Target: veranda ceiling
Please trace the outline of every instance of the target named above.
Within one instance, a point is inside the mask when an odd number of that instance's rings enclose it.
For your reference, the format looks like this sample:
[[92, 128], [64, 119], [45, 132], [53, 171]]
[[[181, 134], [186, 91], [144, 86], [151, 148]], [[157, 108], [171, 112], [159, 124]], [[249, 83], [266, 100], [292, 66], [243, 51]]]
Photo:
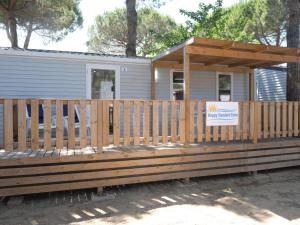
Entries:
[[278, 47], [259, 44], [253, 44], [230, 41], [201, 38], [197, 37], [193, 37], [182, 44], [174, 47], [153, 58], [153, 65], [156, 67], [162, 67], [179, 68], [183, 66], [183, 56], [184, 52], [189, 55], [189, 60], [191, 64], [191, 69], [199, 67], [205, 69], [214, 66], [221, 65], [230, 68], [244, 68], [251, 69], [270, 66], [290, 62], [300, 62], [300, 49], [296, 48]]

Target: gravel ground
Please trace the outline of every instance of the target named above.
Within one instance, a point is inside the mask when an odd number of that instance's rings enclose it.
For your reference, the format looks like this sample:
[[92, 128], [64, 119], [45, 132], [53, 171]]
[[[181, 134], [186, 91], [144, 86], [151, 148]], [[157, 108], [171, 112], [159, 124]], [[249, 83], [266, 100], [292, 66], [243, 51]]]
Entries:
[[122, 186], [118, 187], [106, 188], [101, 196], [95, 195], [95, 190], [87, 190], [51, 193], [25, 196], [23, 203], [17, 206], [7, 206], [7, 198], [0, 205], [0, 225], [21, 224], [44, 225], [77, 224], [84, 225], [88, 224], [107, 225], [117, 224], [122, 225], [135, 225], [139, 224], [146, 225], [218, 225], [237, 224], [242, 225], [263, 224], [282, 225], [287, 224], [300, 225], [300, 168], [287, 169], [264, 172], [253, 175], [244, 174], [191, 179], [189, 182], [181, 180]]

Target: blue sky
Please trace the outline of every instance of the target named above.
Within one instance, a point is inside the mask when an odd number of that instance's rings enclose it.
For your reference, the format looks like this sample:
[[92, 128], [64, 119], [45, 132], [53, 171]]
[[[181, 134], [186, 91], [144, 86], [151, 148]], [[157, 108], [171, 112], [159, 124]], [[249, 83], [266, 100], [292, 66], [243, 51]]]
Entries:
[[[80, 6], [84, 19], [83, 27], [70, 34], [61, 41], [56, 43], [51, 42], [47, 44], [43, 43], [43, 40], [36, 35], [33, 35], [30, 43], [29, 48], [46, 49], [58, 50], [79, 51], [87, 51], [87, 48], [85, 44], [87, 40], [87, 31], [89, 26], [92, 25], [96, 16], [103, 13], [114, 9], [118, 7], [125, 7], [125, 0], [81, 0]], [[177, 23], [185, 23], [186, 18], [179, 13], [179, 9], [193, 10], [197, 9], [199, 2], [212, 3], [216, 0], [169, 0], [166, 5], [165, 5], [158, 10], [163, 14], [166, 14], [170, 16], [175, 19]], [[0, 39], [0, 46], [10, 46], [10, 44], [5, 33], [2, 29], [0, 32], [1, 41]], [[236, 3], [240, 0], [224, 0], [224, 4], [226, 7]], [[21, 41], [19, 46], [22, 46], [23, 41]]]

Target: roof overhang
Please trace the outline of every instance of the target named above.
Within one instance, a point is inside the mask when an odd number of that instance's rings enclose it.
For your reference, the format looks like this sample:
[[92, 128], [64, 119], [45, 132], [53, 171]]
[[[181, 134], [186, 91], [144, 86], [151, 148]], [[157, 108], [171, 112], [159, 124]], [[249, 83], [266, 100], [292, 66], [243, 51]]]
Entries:
[[194, 37], [181, 44], [165, 51], [152, 59], [153, 65], [156, 67], [175, 68], [179, 69], [183, 67], [183, 56], [184, 52], [190, 56], [191, 70], [208, 70], [221, 68], [222, 70], [235, 71], [240, 71], [242, 72], [246, 70], [271, 66], [286, 63], [294, 62], [299, 63], [300, 61], [300, 49], [296, 48], [278, 47], [259, 44], [251, 44], [232, 41], [201, 38], [198, 37]]

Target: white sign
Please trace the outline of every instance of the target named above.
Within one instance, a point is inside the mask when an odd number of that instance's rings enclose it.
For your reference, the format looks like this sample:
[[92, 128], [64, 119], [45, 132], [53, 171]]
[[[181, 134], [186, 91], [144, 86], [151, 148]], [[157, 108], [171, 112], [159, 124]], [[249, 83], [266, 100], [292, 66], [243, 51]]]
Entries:
[[219, 126], [234, 125], [238, 125], [239, 117], [238, 102], [207, 102], [206, 105], [206, 126]]

